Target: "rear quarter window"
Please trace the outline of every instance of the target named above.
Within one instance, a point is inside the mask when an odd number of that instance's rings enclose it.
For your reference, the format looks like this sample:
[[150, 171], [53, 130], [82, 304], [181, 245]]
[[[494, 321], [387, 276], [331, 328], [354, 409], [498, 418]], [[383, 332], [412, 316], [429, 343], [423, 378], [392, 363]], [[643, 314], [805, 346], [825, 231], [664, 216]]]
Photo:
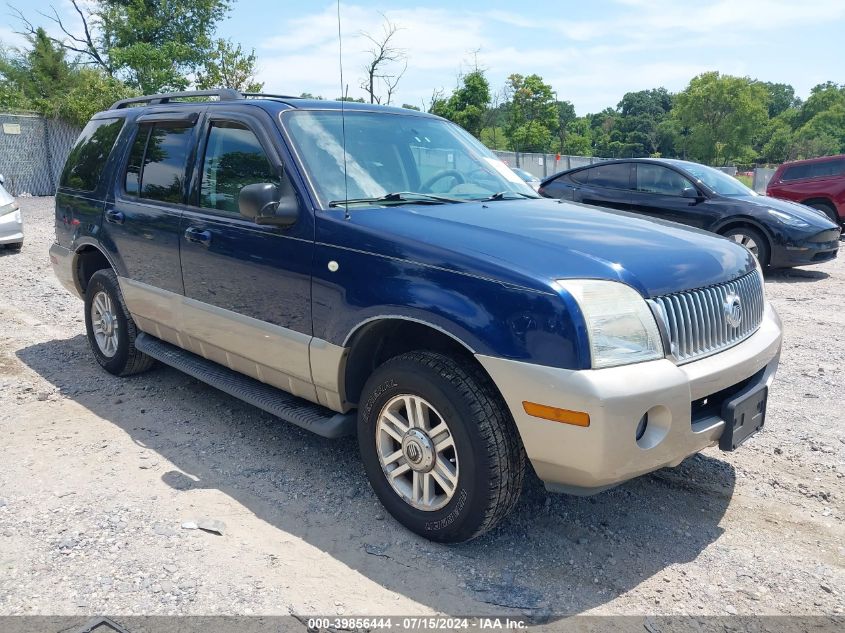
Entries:
[[83, 130], [75, 146], [71, 150], [60, 178], [60, 186], [81, 191], [90, 192], [97, 189], [101, 176], [124, 121], [121, 117], [116, 119], [99, 119], [90, 121]]

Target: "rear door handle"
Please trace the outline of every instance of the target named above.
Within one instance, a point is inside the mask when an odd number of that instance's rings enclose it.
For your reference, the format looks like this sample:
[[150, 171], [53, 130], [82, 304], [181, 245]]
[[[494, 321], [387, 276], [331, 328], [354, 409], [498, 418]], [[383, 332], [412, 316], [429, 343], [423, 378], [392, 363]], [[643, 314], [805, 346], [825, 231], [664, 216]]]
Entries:
[[185, 239], [192, 243], [197, 243], [207, 247], [211, 244], [212, 236], [211, 232], [207, 230], [202, 230], [195, 227], [189, 227], [185, 233]]
[[122, 212], [114, 210], [109, 210], [106, 214], [106, 220], [111, 223], [118, 224], [123, 224], [125, 220], [125, 216]]

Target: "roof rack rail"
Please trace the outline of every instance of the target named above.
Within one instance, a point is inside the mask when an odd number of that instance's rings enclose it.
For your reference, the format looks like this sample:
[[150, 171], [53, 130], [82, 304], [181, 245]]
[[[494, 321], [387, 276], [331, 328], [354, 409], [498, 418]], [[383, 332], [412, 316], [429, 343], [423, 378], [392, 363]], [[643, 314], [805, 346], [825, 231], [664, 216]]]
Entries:
[[216, 90], [202, 90], [164, 93], [124, 99], [116, 102], [111, 106], [110, 110], [122, 109], [137, 104], [145, 103], [152, 105], [167, 103], [174, 99], [204, 97], [216, 97], [221, 101], [231, 101], [243, 99], [244, 95], [237, 91], [232, 89], [218, 89]]
[[244, 98], [263, 98], [272, 99], [272, 98], [285, 100], [290, 99], [301, 99], [301, 97], [291, 96], [293, 95], [283, 95], [266, 93], [256, 92], [245, 92], [241, 93]]

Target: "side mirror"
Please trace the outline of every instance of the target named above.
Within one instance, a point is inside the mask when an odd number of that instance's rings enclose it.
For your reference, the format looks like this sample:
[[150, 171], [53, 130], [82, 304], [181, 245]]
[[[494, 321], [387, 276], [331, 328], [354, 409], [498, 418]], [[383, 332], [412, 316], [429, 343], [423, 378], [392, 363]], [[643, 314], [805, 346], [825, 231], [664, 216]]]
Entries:
[[700, 200], [704, 198], [696, 188], [692, 187], [686, 187], [682, 190], [681, 197], [689, 199]]
[[1, 173], [0, 176], [0, 186], [4, 185], [5, 183], [5, 179], [3, 175]]
[[299, 213], [299, 205], [294, 191], [288, 186], [288, 192], [284, 191], [285, 187], [270, 183], [255, 183], [242, 188], [238, 195], [238, 204], [240, 213], [243, 217], [253, 220], [256, 224], [267, 225], [290, 226], [297, 220]]

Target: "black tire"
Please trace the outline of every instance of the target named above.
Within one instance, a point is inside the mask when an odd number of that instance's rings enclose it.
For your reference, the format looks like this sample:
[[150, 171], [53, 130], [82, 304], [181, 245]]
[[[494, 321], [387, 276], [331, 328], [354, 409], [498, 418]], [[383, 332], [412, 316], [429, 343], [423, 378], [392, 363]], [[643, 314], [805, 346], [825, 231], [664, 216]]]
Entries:
[[[441, 542], [459, 542], [473, 538], [493, 528], [512, 510], [520, 495], [526, 467], [525, 452], [506, 404], [488, 377], [478, 368], [467, 362], [460, 362], [448, 356], [427, 351], [413, 351], [393, 358], [376, 369], [364, 386], [358, 417], [358, 440], [363, 463], [372, 487], [386, 509], [408, 529], [429, 539]], [[377, 422], [386, 405], [399, 395], [414, 395], [425, 399], [448, 424], [458, 462], [457, 482], [452, 498], [440, 509], [425, 510], [414, 507], [395, 491], [380, 463], [376, 441]]]
[[841, 225], [842, 223], [834, 207], [829, 204], [822, 202], [812, 202], [806, 205], [823, 212], [837, 225]]
[[[110, 269], [104, 269], [95, 272], [90, 279], [86, 290], [85, 305], [85, 324], [90, 347], [97, 361], [106, 371], [117, 376], [126, 376], [143, 372], [154, 366], [154, 359], [137, 350], [134, 345], [138, 330], [127, 309], [121, 292], [116, 274]], [[117, 343], [115, 352], [110, 356], [103, 352], [95, 337], [92, 316], [92, 306], [95, 296], [103, 291], [115, 306], [114, 315], [117, 325]]]
[[21, 251], [23, 246], [23, 242], [19, 242], [19, 243], [10, 244], [6, 245], [7, 250], [17, 251]]
[[768, 238], [758, 230], [747, 226], [733, 227], [721, 234], [728, 239], [734, 240], [738, 237], [752, 239], [757, 246], [757, 252], [756, 256], [762, 268], [766, 268], [770, 264], [771, 250]]

